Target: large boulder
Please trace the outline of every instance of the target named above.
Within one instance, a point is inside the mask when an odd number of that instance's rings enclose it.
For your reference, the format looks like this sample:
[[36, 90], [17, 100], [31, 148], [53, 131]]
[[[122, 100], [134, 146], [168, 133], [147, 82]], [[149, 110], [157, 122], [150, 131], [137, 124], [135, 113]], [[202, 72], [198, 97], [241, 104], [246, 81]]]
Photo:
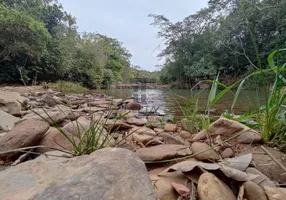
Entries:
[[[22, 122], [18, 124], [10, 131], [7, 134], [0, 138], [0, 152], [4, 151], [13, 150], [21, 148], [35, 146], [39, 143], [41, 138], [46, 132], [49, 128], [49, 127], [48, 123], [42, 121], [31, 119]], [[0, 160], [1, 160], [7, 163], [8, 162], [16, 160], [21, 154], [21, 152], [8, 152], [10, 153], [0, 154]]]
[[6, 132], [10, 130], [14, 127], [15, 122], [19, 121], [19, 118], [15, 117], [12, 115], [1, 110], [0, 111], [0, 133], [2, 132]]
[[169, 144], [165, 145], [159, 145], [151, 147], [138, 149], [136, 152], [136, 155], [140, 157], [142, 160], [147, 161], [156, 161], [169, 159], [182, 157], [187, 156], [192, 154], [192, 152], [190, 148], [186, 146], [180, 145]]
[[0, 110], [1, 110], [5, 112], [9, 113], [13, 115], [19, 115], [21, 111], [21, 104], [25, 102], [27, 99], [21, 96], [19, 93], [15, 92], [4, 91], [0, 90]]
[[87, 156], [76, 157], [71, 159], [61, 158], [42, 158], [26, 162], [4, 171], [0, 172], [0, 199], [19, 200], [23, 200], [27, 199], [32, 200], [81, 200], [90, 200], [94, 199], [107, 200], [122, 200], [126, 199], [147, 200], [154, 200], [156, 199], [152, 184], [149, 177], [144, 163], [134, 155], [131, 151], [124, 149], [116, 149], [106, 148], [95, 152]]

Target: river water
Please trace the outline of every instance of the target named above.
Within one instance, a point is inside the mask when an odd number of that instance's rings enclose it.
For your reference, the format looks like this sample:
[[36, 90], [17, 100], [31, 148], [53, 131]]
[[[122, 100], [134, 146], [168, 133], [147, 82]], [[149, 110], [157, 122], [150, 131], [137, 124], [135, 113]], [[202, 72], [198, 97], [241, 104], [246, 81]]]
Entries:
[[[115, 98], [126, 99], [132, 97], [139, 101], [143, 106], [143, 110], [153, 111], [156, 110], [160, 113], [171, 113], [178, 116], [182, 115], [181, 107], [185, 107], [189, 99], [193, 97], [199, 93], [198, 103], [199, 109], [202, 113], [206, 107], [209, 94], [209, 90], [196, 90], [194, 91], [178, 89], [155, 89], [135, 88], [133, 89], [118, 89], [100, 90], [96, 90], [95, 93], [99, 93], [106, 94]], [[253, 110], [259, 107], [263, 101], [263, 92], [245, 90], [240, 92], [240, 96], [237, 102], [234, 110], [236, 114], [247, 113], [250, 109]], [[223, 111], [230, 110], [233, 101], [234, 95], [233, 93], [228, 93], [214, 105], [212, 109], [218, 114], [222, 113]]]

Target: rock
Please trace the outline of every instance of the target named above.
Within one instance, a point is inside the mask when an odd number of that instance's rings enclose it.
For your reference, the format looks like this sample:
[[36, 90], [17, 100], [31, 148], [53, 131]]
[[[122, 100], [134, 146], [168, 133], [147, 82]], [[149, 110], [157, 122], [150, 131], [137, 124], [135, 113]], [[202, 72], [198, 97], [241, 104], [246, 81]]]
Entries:
[[131, 124], [139, 126], [143, 126], [147, 124], [147, 120], [145, 119], [140, 119], [133, 117], [135, 118], [128, 118], [127, 121], [128, 124]]
[[154, 131], [158, 134], [165, 132], [164, 131], [164, 129], [158, 128], [154, 128]]
[[149, 123], [150, 122], [161, 122], [162, 121], [162, 117], [160, 116], [152, 115], [147, 117], [149, 118], [147, 119]]
[[[0, 138], [0, 152], [3, 151], [12, 150], [20, 148], [28, 147], [33, 146], [37, 146], [40, 141], [41, 138], [46, 132], [49, 128], [49, 125], [45, 122], [37, 120], [31, 119], [30, 120], [26, 120], [18, 124], [10, 131], [4, 136]], [[21, 152], [9, 152], [11, 153], [0, 154], [0, 160], [7, 162], [16, 160], [21, 154]]]
[[190, 132], [182, 130], [180, 133], [180, 136], [184, 139], [186, 140], [191, 139], [192, 135]]
[[[286, 182], [286, 175], [284, 170], [275, 162], [263, 151], [261, 147], [255, 147], [253, 148], [249, 148], [249, 150], [244, 152], [243, 153], [243, 154], [248, 153], [252, 153], [253, 157], [252, 156], [252, 161], [254, 164], [256, 169], [257, 169], [268, 177], [269, 177], [270, 180], [274, 180], [280, 182]], [[286, 154], [279, 151], [273, 148], [265, 146], [265, 149], [277, 159], [282, 165], [286, 166]]]
[[105, 139], [107, 136], [109, 142], [105, 144], [108, 146], [112, 146], [116, 143], [115, 142], [114, 138], [112, 138], [104, 127], [100, 124], [93, 122], [93, 124], [91, 124], [90, 120], [89, 120], [82, 116], [83, 117], [80, 117], [76, 120], [69, 123], [63, 127], [63, 131], [64, 130], [76, 137], [82, 137], [83, 132], [84, 133], [88, 134], [92, 134], [91, 131], [92, 131], [91, 127], [93, 127], [90, 125], [93, 125], [95, 133], [95, 137], [98, 138], [99, 134], [101, 138], [100, 137], [99, 143], [102, 143]]
[[100, 100], [98, 101], [88, 102], [88, 106], [96, 106], [94, 107], [101, 105], [107, 104], [107, 105], [111, 106], [111, 102], [109, 101], [104, 100]]
[[251, 144], [257, 143], [261, 141], [261, 137], [259, 133], [257, 131], [253, 130], [248, 130], [250, 131], [247, 131], [243, 133], [239, 136], [237, 137], [237, 141], [238, 143]]
[[133, 140], [138, 142], [145, 143], [146, 143], [151, 140], [155, 138], [157, 135], [152, 129], [145, 127], [136, 127], [132, 128], [129, 132], [130, 133], [132, 133]]
[[[212, 149], [211, 149], [207, 151], [206, 151], [195, 156], [196, 159], [201, 161], [206, 160], [218, 160], [219, 158], [219, 157], [216, 152]], [[207, 144], [206, 143], [194, 142], [191, 146], [191, 147], [193, 154], [196, 154], [210, 148], [211, 147]]]
[[58, 99], [49, 95], [48, 93], [47, 96], [46, 94], [43, 100], [48, 106], [53, 107], [59, 104], [62, 104], [62, 102]]
[[8, 133], [6, 132], [2, 132], [4, 133], [0, 133], [0, 137], [2, 137], [6, 135]]
[[50, 124], [59, 123], [65, 120], [65, 119], [74, 120], [79, 117], [79, 113], [77, 112], [72, 111], [71, 109], [63, 105], [57, 105], [56, 107], [51, 110], [35, 109], [30, 113], [24, 116], [23, 119], [35, 119], [44, 121], [49, 123]]
[[65, 200], [78, 199], [87, 200], [91, 199], [106, 200], [122, 199], [139, 200], [155, 200], [155, 194], [144, 163], [135, 156], [131, 151], [124, 149], [117, 149], [105, 148], [97, 151], [89, 155], [72, 158], [71, 159], [61, 158], [38, 159], [26, 162], [4, 171], [0, 172], [0, 199], [18, 200], [22, 199], [37, 200]]
[[177, 130], [177, 125], [173, 124], [166, 124], [164, 128], [165, 131], [168, 132], [176, 132]]
[[180, 126], [181, 124], [182, 129], [189, 132], [192, 131], [192, 125], [191, 121], [185, 118], [180, 121]]
[[164, 133], [160, 133], [159, 136], [163, 138], [166, 145], [167, 144], [177, 144], [189, 146], [187, 145], [190, 145], [186, 142], [179, 136], [176, 137], [169, 134], [170, 133], [162, 132]]
[[106, 108], [94, 107], [85, 107], [87, 108], [82, 108], [82, 111], [88, 113], [93, 113], [101, 111], [104, 111], [105, 109]]
[[276, 185], [266, 176], [262, 173], [256, 169], [251, 167], [250, 167], [246, 169], [246, 173], [250, 174], [259, 175], [258, 177], [252, 180], [253, 182], [257, 184], [262, 188], [266, 187], [264, 186], [272, 187], [276, 187]]
[[285, 200], [286, 192], [286, 188], [273, 188], [265, 186], [264, 188], [269, 200]]
[[[248, 127], [236, 121], [230, 120], [222, 117], [216, 121], [209, 126], [208, 133], [211, 136], [224, 135], [228, 136], [232, 136], [238, 133], [249, 129]], [[191, 140], [196, 141], [201, 140], [206, 138], [207, 134], [206, 130], [204, 130], [195, 135], [195, 137]]]
[[19, 122], [19, 118], [15, 117], [12, 115], [1, 110], [0, 111], [0, 133], [2, 132], [6, 132], [10, 130], [14, 127], [14, 125], [18, 120]]
[[131, 102], [126, 104], [126, 109], [131, 110], [140, 110], [141, 109], [141, 105], [138, 103]]
[[[54, 151], [55, 149], [62, 150], [71, 151], [73, 150], [73, 146], [71, 142], [57, 129], [53, 127], [50, 127], [49, 129], [41, 139], [39, 145], [40, 146], [44, 146], [46, 147], [37, 148], [36, 152], [37, 151], [39, 153], [44, 153], [50, 151]], [[78, 142], [78, 139], [73, 137], [70, 133], [66, 132], [65, 133], [69, 138], [73, 140]]]
[[136, 155], [140, 157], [142, 160], [147, 161], [155, 161], [164, 160], [168, 159], [177, 158], [190, 155], [192, 154], [192, 152], [190, 148], [182, 145], [166, 144], [168, 145], [159, 145], [151, 147], [138, 149], [136, 152]]
[[236, 200], [236, 198], [228, 186], [214, 175], [211, 173], [205, 173], [201, 175], [198, 182], [198, 193], [201, 200]]
[[221, 157], [224, 158], [229, 158], [233, 156], [234, 154], [233, 150], [231, 148], [227, 148], [221, 153]]
[[112, 99], [112, 104], [116, 106], [117, 106], [123, 103], [123, 99]]
[[267, 199], [266, 195], [264, 191], [260, 186], [255, 183], [251, 181], [248, 181], [243, 184], [244, 188], [244, 197], [248, 200], [267, 200]]
[[123, 130], [130, 129], [134, 127], [134, 126], [128, 124], [123, 122], [122, 120], [107, 120], [105, 121], [104, 119], [103, 123], [104, 127], [110, 132], [114, 131]]
[[5, 112], [10, 114], [15, 115], [19, 114], [21, 111], [21, 104], [28, 100], [27, 99], [23, 97], [18, 93], [17, 92], [13, 92], [3, 91], [1, 89], [0, 94], [0, 110], [4, 111]]
[[172, 185], [178, 194], [183, 197], [189, 197], [190, 193], [190, 189], [185, 186], [186, 185], [176, 183], [172, 183]]

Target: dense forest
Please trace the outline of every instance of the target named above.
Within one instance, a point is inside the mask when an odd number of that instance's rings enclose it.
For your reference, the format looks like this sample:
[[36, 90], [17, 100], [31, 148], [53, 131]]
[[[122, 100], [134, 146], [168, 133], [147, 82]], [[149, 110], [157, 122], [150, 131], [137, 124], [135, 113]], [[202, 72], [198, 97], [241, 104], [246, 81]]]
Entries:
[[[85, 87], [96, 88], [107, 87], [116, 82], [128, 82], [145, 81], [152, 76], [147, 72], [140, 70], [138, 66], [133, 67], [130, 63], [131, 54], [117, 39], [111, 38], [104, 35], [92, 33], [79, 33], [77, 30], [76, 19], [71, 14], [67, 13], [61, 5], [55, 0], [0, 0], [0, 84], [37, 84], [41, 82], [54, 82], [60, 80], [82, 83]], [[151, 78], [151, 82], [157, 81]]]
[[[267, 67], [267, 57], [270, 52], [277, 49], [286, 47], [286, 0], [210, 0], [207, 7], [192, 15], [188, 16], [181, 21], [173, 23], [165, 16], [152, 14], [154, 21], [153, 25], [159, 28], [158, 36], [163, 39], [166, 47], [159, 56], [166, 58], [166, 63], [163, 65], [160, 78], [163, 83], [172, 83], [176, 87], [191, 87], [199, 81], [206, 79], [213, 79], [218, 73], [225, 82], [234, 82], [239, 78], [256, 70]], [[259, 81], [257, 78], [253, 81]]]

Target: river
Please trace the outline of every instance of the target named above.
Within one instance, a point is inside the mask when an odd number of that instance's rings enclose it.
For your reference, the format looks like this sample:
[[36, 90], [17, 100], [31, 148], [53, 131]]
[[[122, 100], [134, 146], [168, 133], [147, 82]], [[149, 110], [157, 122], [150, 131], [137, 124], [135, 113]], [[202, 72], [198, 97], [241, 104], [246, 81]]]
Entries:
[[[132, 97], [136, 99], [143, 105], [143, 109], [150, 111], [155, 109], [160, 113], [170, 113], [174, 114], [178, 116], [182, 115], [181, 108], [185, 107], [188, 101], [187, 100], [193, 97], [199, 93], [198, 104], [199, 104], [200, 112], [204, 111], [206, 107], [209, 94], [209, 90], [196, 90], [194, 91], [178, 89], [145, 89], [135, 88], [133, 89], [116, 89], [100, 90], [96, 90], [95, 93], [99, 93], [106, 94], [115, 98], [126, 99]], [[237, 102], [234, 110], [236, 114], [247, 113], [251, 109], [256, 109], [263, 101], [263, 96], [262, 92], [244, 90], [240, 92], [240, 96]], [[233, 93], [228, 93], [222, 97], [212, 108], [217, 114], [219, 114], [226, 110], [230, 110], [233, 101], [234, 95]]]

